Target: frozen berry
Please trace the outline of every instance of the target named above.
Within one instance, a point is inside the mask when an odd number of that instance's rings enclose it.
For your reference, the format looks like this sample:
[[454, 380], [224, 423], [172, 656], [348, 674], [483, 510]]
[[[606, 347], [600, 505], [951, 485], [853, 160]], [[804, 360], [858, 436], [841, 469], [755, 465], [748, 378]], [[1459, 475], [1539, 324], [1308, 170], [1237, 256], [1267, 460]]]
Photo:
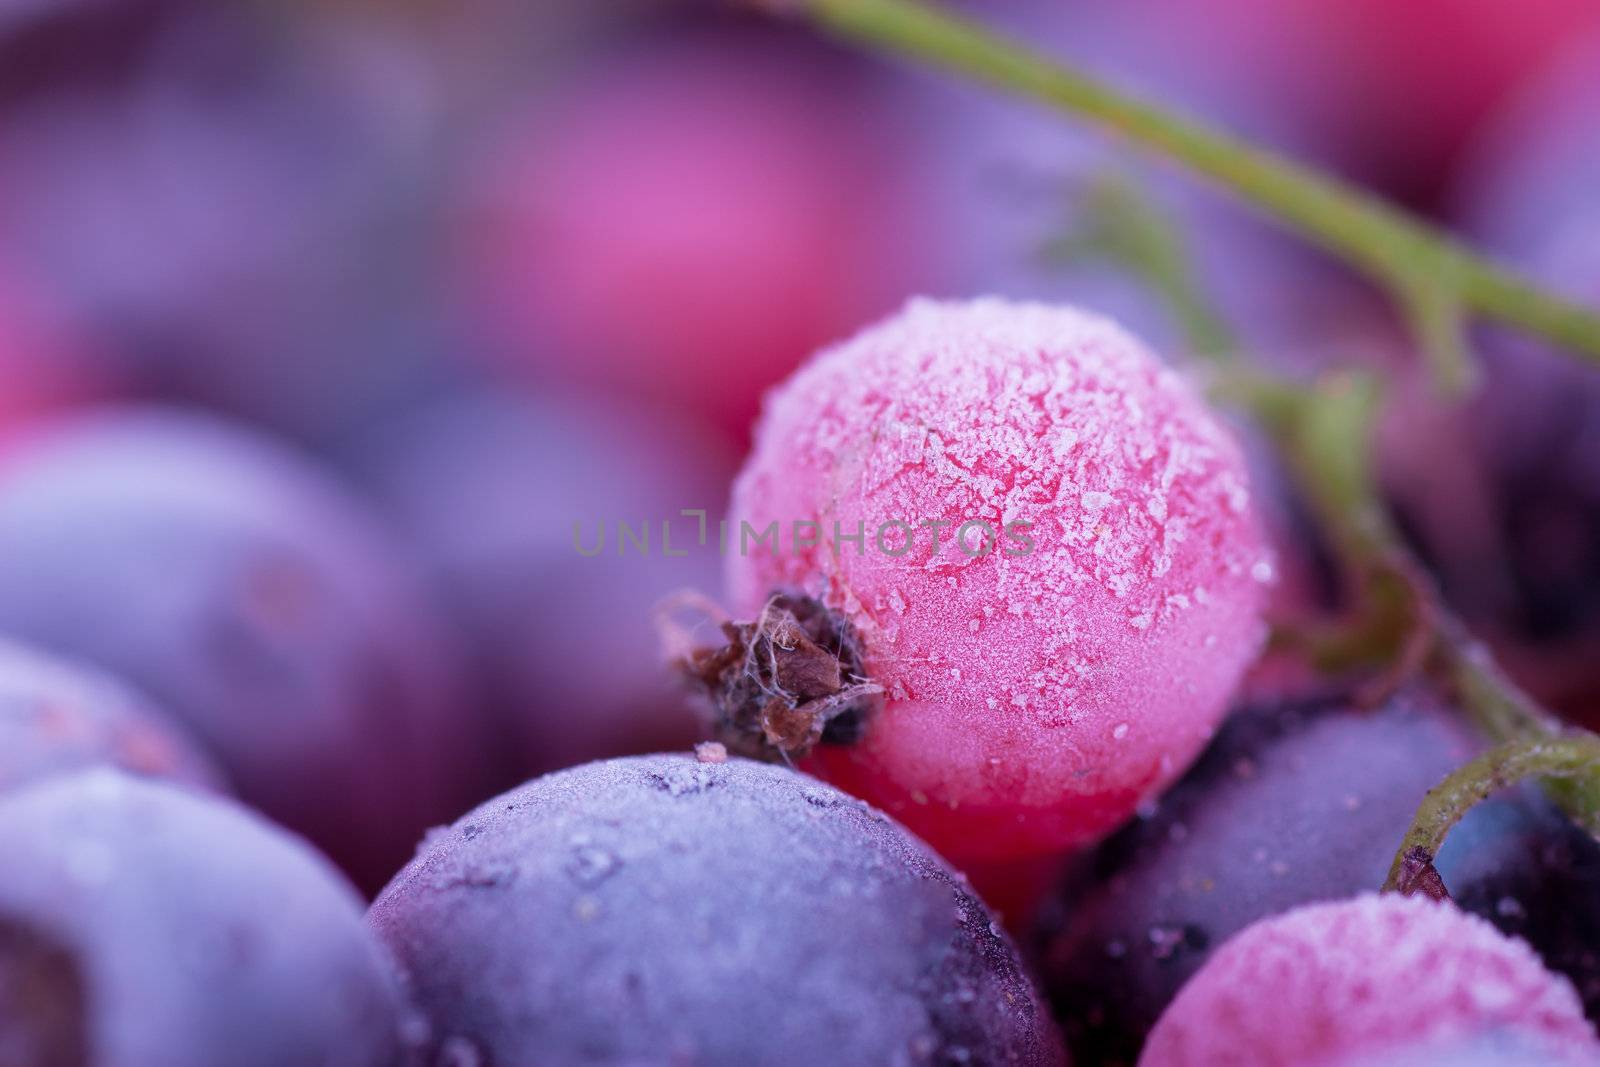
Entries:
[[509, 728], [516, 780], [592, 759], [688, 746], [697, 736], [695, 719], [662, 667], [654, 619], [659, 601], [680, 590], [705, 587], [717, 578], [717, 510], [724, 504], [734, 460], [720, 440], [662, 409], [593, 394], [545, 389], [536, 399], [481, 392], [447, 396], [388, 423], [362, 443], [352, 461], [421, 551], [471, 637], [480, 696]]
[[0, 1027], [0, 1062], [38, 1067], [263, 1067], [393, 1067], [403, 1053], [407, 1017], [392, 964], [362, 922], [361, 902], [349, 885], [310, 848], [240, 807], [162, 784], [101, 770], [51, 780], [0, 799]]
[[539, 377], [572, 377], [651, 394], [706, 414], [741, 437], [748, 432], [761, 393], [794, 368], [809, 351], [883, 313], [911, 292], [934, 243], [913, 225], [915, 184], [859, 70], [838, 59], [747, 31], [701, 31], [635, 45], [583, 66], [577, 77], [485, 149], [478, 173], [463, 192], [462, 268], [500, 348]]
[[1554, 1041], [1522, 1031], [1498, 1030], [1476, 1035], [1468, 1040], [1418, 1041], [1385, 1048], [1380, 1052], [1367, 1052], [1317, 1061], [1317, 1067], [1592, 1067], [1597, 1062], [1592, 1049], [1575, 1048], [1569, 1043]]
[[459, 706], [454, 657], [409, 569], [383, 531], [343, 489], [278, 444], [223, 422], [166, 409], [112, 409], [52, 424], [0, 453], [0, 632], [100, 665], [126, 679], [182, 720], [222, 766], [243, 799], [322, 846], [366, 884], [379, 884], [401, 863], [418, 833], [464, 808], [472, 768], [475, 723]]
[[1546, 971], [1528, 947], [1447, 903], [1416, 897], [1371, 895], [1301, 908], [1253, 925], [1228, 942], [1186, 986], [1152, 1031], [1139, 1067], [1219, 1067], [1228, 1063], [1258, 1067], [1299, 1067], [1407, 1047], [1419, 1041], [1448, 1042], [1507, 1032], [1590, 1056], [1600, 1055], [1600, 1046], [1568, 982]]
[[595, 763], [550, 775], [490, 801], [431, 839], [373, 905], [370, 921], [397, 957], [421, 1010], [431, 1018], [435, 1048], [471, 1062], [548, 1065], [683, 1062], [715, 1067], [752, 1064], [1060, 1064], [1054, 1029], [1009, 941], [956, 874], [885, 816], [825, 785], [782, 768], [741, 760], [707, 761], [690, 756], [650, 756]]
[[[1131, 1065], [1152, 1024], [1180, 989], [1227, 939], [1254, 922], [1294, 907], [1374, 889], [1383, 882], [1398, 843], [1426, 792], [1480, 746], [1457, 711], [1425, 690], [1402, 692], [1376, 708], [1361, 708], [1327, 695], [1237, 709], [1190, 773], [1163, 796], [1155, 810], [1107, 840], [1073, 872], [1045, 923], [1045, 983], [1076, 1057], [1090, 1062]], [[1532, 944], [1550, 968], [1571, 978], [1593, 1014], [1600, 1015], [1600, 848], [1533, 788], [1503, 793], [1474, 808], [1448, 838], [1437, 863], [1457, 904]]]
[[176, 724], [117, 680], [88, 665], [58, 659], [6, 640], [0, 640], [0, 792], [9, 791], [34, 780], [94, 766], [109, 765], [135, 775], [148, 775], [213, 790], [221, 789], [222, 776]]
[[[1138, 804], [1176, 778], [1208, 739], [1260, 642], [1262, 586], [1271, 573], [1237, 444], [1187, 384], [1112, 322], [1074, 309], [985, 299], [964, 303], [914, 302], [900, 314], [817, 357], [769, 398], [753, 452], [734, 487], [727, 569], [735, 608], [757, 628], [729, 636], [757, 650], [748, 660], [702, 661], [696, 668], [720, 669], [720, 714], [738, 748], [802, 756], [820, 734], [807, 767], [885, 809], [957, 862], [1019, 860], [1091, 840], [1130, 816]], [[832, 674], [811, 648], [838, 654]]]

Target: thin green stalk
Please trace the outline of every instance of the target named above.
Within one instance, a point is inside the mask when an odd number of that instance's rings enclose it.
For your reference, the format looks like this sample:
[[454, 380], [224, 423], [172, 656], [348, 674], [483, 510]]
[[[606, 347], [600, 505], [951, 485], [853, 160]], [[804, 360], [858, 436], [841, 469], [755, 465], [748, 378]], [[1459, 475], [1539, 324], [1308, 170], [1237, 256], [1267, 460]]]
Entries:
[[1090, 121], [1141, 146], [1178, 161], [1385, 283], [1402, 303], [1447, 381], [1464, 382], [1467, 376], [1460, 318], [1467, 311], [1516, 326], [1600, 363], [1600, 314], [1549, 294], [1516, 273], [1476, 255], [1466, 247], [1401, 210], [1332, 177], [1260, 149], [1209, 126], [1177, 116], [1123, 94], [1077, 70], [965, 20], [914, 0], [770, 0], [764, 5], [803, 16], [833, 34], [959, 72]]
[[[1110, 187], [1096, 200], [1101, 226], [1089, 242], [1139, 274], [1166, 298], [1200, 356], [1210, 359], [1220, 393], [1252, 412], [1279, 446], [1364, 603], [1360, 624], [1336, 642], [1386, 667], [1392, 680], [1429, 666], [1445, 676], [1472, 717], [1501, 747], [1460, 769], [1429, 796], [1396, 859], [1391, 881], [1443, 893], [1432, 860], [1445, 833], [1476, 802], [1502, 786], [1530, 775], [1542, 776], [1549, 793], [1578, 824], [1600, 837], [1600, 737], [1569, 732], [1503, 675], [1446, 610], [1395, 530], [1375, 479], [1371, 443], [1381, 390], [1371, 378], [1343, 372], [1307, 388], [1260, 375], [1234, 357], [1225, 324], [1207, 314], [1176, 236], [1164, 235], [1139, 204]], [[1216, 130], [1131, 98], [1066, 65], [915, 0], [767, 0], [767, 5], [796, 13], [841, 36], [960, 72], [1090, 121], [1182, 163], [1386, 284], [1405, 310], [1442, 383], [1462, 389], [1474, 373], [1463, 339], [1468, 311], [1525, 329], [1600, 363], [1600, 314], [1557, 298], [1389, 204], [1312, 169], [1287, 161]]]
[[[1413, 884], [1435, 882], [1437, 877], [1431, 867], [1450, 830], [1480, 801], [1526, 778], [1570, 779], [1592, 774], [1600, 762], [1600, 739], [1589, 733], [1557, 738], [1537, 738], [1508, 742], [1458, 768], [1427, 794], [1402, 842], [1384, 887], [1385, 891], [1410, 891]], [[1592, 817], [1586, 828], [1591, 834], [1600, 833], [1600, 824]]]

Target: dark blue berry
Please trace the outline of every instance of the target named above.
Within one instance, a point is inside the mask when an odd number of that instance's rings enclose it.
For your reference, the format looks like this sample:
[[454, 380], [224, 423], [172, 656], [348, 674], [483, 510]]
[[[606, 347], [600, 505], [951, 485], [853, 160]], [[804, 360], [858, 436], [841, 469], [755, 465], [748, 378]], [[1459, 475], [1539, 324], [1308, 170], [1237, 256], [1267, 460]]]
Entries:
[[0, 452], [0, 632], [100, 665], [125, 678], [179, 718], [220, 763], [243, 799], [325, 848], [363, 883], [375, 887], [393, 873], [424, 829], [464, 809], [473, 768], [474, 723], [457, 699], [454, 657], [412, 574], [388, 537], [354, 499], [294, 453], [244, 429], [197, 415], [143, 408], [88, 415], [65, 422]]
[[594, 763], [544, 777], [489, 802], [432, 838], [374, 904], [370, 921], [398, 958], [420, 1008], [432, 1018], [435, 1050], [469, 1050], [491, 1064], [622, 1064], [683, 1062], [704, 1065], [1058, 1064], [1062, 1061], [1054, 1029], [1009, 941], [960, 877], [886, 816], [826, 785], [782, 768], [744, 761], [699, 762], [691, 756], [648, 756]]

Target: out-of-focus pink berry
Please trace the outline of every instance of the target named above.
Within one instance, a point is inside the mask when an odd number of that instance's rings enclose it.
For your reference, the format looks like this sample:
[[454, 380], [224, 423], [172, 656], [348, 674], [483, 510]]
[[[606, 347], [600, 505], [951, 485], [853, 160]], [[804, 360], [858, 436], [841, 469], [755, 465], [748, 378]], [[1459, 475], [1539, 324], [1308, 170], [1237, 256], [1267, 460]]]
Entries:
[[691, 37], [634, 48], [590, 68], [489, 151], [467, 197], [463, 262], [468, 282], [507, 357], [543, 376], [577, 377], [673, 400], [705, 413], [742, 436], [748, 430], [761, 394], [818, 345], [854, 329], [906, 297], [929, 255], [931, 235], [914, 231], [908, 170], [852, 69], [761, 38], [730, 33]]
[[[730, 535], [728, 572], [735, 610], [753, 614], [775, 590], [799, 591], [841, 612], [865, 642], [866, 668], [886, 697], [858, 743], [818, 746], [810, 764], [817, 772], [890, 811], [953, 858], [992, 861], [1037, 856], [1091, 839], [1113, 827], [1182, 771], [1209, 736], [1262, 638], [1263, 585], [1272, 573], [1238, 445], [1187, 384], [1111, 321], [1075, 309], [986, 299], [966, 302], [915, 301], [897, 316], [818, 356], [769, 399], [753, 452], [734, 489]], [[777, 541], [756, 541], [770, 523], [778, 524]]]
[[1600, 1047], [1569, 982], [1545, 970], [1532, 950], [1451, 904], [1417, 897], [1369, 896], [1304, 907], [1251, 926], [1229, 941], [1187, 985], [1154, 1028], [1139, 1061], [1140, 1067], [1294, 1067], [1351, 1062], [1358, 1057], [1412, 1050], [1423, 1044], [1447, 1045], [1497, 1033], [1519, 1036], [1542, 1046], [1600, 1056]]

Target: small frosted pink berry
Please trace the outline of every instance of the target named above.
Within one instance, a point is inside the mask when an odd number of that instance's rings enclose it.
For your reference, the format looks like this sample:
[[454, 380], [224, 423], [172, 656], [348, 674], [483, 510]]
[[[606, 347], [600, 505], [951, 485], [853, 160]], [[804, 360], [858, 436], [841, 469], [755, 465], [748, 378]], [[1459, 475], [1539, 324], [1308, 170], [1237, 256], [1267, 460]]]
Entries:
[[[819, 355], [769, 397], [754, 449], [734, 488], [727, 570], [736, 613], [758, 624], [724, 631], [751, 655], [702, 662], [702, 673], [745, 667], [733, 688], [756, 705], [725, 716], [790, 756], [812, 752], [806, 767], [888, 810], [960, 861], [1002, 861], [1049, 853], [1105, 833], [1182, 772], [1210, 735], [1262, 637], [1263, 582], [1272, 574], [1238, 445], [1188, 384], [1109, 320], [1070, 308], [982, 299], [968, 302], [915, 301], [893, 318]], [[812, 643], [842, 654], [832, 674], [812, 655]]]
[[1139, 1067], [1285, 1067], [1358, 1062], [1395, 1062], [1388, 1057], [1423, 1046], [1447, 1047], [1491, 1037], [1513, 1039], [1587, 1062], [1600, 1055], [1600, 1046], [1570, 983], [1546, 970], [1530, 947], [1449, 904], [1420, 897], [1370, 896], [1304, 907], [1253, 925], [1234, 937], [1193, 977], [1152, 1030]]

